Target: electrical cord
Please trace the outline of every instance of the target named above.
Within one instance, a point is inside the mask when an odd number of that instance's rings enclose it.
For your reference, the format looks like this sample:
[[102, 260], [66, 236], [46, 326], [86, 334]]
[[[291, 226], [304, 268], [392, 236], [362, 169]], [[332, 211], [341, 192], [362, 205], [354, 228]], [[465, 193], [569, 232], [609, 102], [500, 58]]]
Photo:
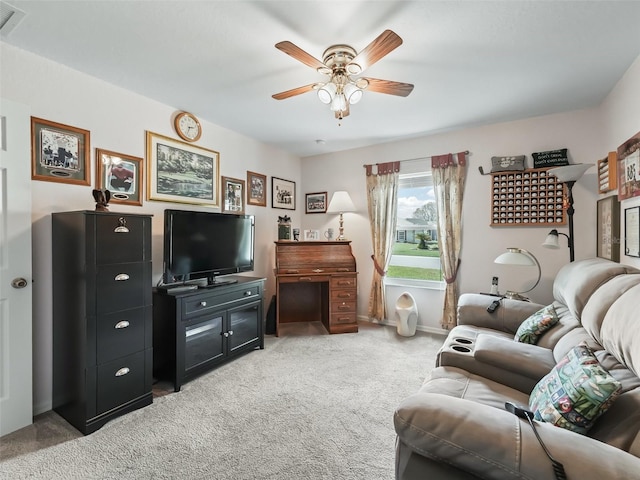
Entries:
[[556, 460], [551, 454], [539, 435], [533, 421], [533, 412], [517, 406], [510, 402], [505, 402], [505, 408], [506, 410], [521, 418], [526, 418], [543, 450], [551, 462], [556, 480], [567, 480], [567, 478], [563, 464]]

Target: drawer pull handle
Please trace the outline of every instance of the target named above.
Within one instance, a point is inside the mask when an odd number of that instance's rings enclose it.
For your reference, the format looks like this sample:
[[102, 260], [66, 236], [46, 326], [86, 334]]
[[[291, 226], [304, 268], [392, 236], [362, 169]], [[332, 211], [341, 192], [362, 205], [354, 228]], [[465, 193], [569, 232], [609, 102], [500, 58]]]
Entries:
[[246, 296], [250, 296], [252, 295], [252, 291], [246, 291], [244, 295]]
[[224, 332], [223, 334], [225, 338], [228, 338], [229, 337], [229, 333], [228, 332]]
[[124, 368], [120, 368], [115, 374], [116, 377], [124, 376], [125, 375], [129, 373], [130, 373], [130, 369], [127, 367], [122, 367]]
[[338, 285], [345, 286], [349, 286], [351, 285], [351, 281], [338, 281]]
[[232, 336], [234, 334], [233, 330], [230, 330], [229, 332], [229, 336]]
[[130, 277], [128, 274], [122, 273], [115, 276], [115, 281], [125, 281], [129, 279]]
[[344, 268], [344, 267], [342, 268], [338, 268], [337, 271], [340, 272], [348, 272], [351, 270], [348, 268]]
[[129, 230], [127, 226], [126, 228], [126, 219], [123, 217], [119, 217], [118, 222], [119, 222], [119, 226], [114, 229], [115, 234], [116, 233], [129, 233]]
[[300, 277], [299, 280], [301, 282], [311, 282], [312, 280], [312, 278], [310, 277]]
[[348, 310], [351, 308], [347, 305], [343, 304], [341, 305], [339, 305], [338, 308], [340, 310]]
[[313, 272], [316, 273], [320, 273], [324, 271], [323, 269], [314, 269]]
[[299, 272], [299, 270], [287, 270], [287, 273], [294, 274], [300, 273]]
[[130, 324], [128, 321], [124, 320], [119, 322], [115, 325], [115, 329], [122, 329], [127, 328]]
[[199, 304], [200, 307], [205, 307], [207, 306], [207, 302], [205, 301], [201, 301]]
[[351, 296], [351, 294], [350, 293], [346, 293], [342, 292], [344, 293], [340, 293], [339, 292], [338, 297], [343, 298], [350, 298]]

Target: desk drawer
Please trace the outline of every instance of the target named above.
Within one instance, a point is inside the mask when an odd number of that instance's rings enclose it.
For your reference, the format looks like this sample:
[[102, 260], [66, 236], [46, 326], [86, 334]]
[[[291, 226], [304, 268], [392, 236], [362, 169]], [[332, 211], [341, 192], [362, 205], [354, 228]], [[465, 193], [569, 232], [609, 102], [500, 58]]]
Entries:
[[331, 313], [348, 313], [356, 311], [356, 299], [349, 301], [331, 301]]
[[335, 325], [356, 324], [356, 315], [355, 310], [354, 312], [348, 313], [332, 312], [330, 316], [330, 324]]
[[348, 301], [353, 301], [357, 300], [357, 290], [353, 289], [342, 289], [338, 290], [336, 289], [332, 289], [331, 294], [331, 299], [332, 303], [336, 303]]
[[279, 275], [276, 280], [280, 283], [302, 283], [325, 282], [329, 282], [331, 277], [327, 275], [310, 274], [308, 275], [285, 276]]
[[336, 276], [331, 279], [331, 285], [332, 289], [337, 289], [356, 288], [356, 276], [354, 275], [352, 276]]

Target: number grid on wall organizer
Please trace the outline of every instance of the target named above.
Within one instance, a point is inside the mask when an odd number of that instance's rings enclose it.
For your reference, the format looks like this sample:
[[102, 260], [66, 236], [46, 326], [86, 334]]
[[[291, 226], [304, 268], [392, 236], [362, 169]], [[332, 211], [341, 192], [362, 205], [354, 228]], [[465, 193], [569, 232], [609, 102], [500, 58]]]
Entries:
[[540, 168], [521, 171], [498, 172], [492, 174], [491, 199], [491, 219], [490, 226], [507, 226], [511, 227], [538, 226], [556, 226], [566, 224], [566, 213], [564, 206], [565, 186], [554, 176], [547, 173], [548, 168]]

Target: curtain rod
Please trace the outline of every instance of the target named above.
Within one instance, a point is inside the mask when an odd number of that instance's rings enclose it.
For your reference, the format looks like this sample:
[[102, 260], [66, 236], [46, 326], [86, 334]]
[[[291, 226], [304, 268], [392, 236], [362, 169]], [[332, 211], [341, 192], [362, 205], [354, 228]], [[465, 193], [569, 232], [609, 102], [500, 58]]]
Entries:
[[[401, 160], [397, 160], [389, 162], [380, 162], [383, 163], [392, 163], [396, 161], [399, 162], [406, 162], [419, 160], [428, 159], [436, 155], [431, 155], [429, 156], [418, 157], [414, 158]], [[466, 150], [462, 152], [456, 152], [459, 153], [463, 153], [467, 155], [470, 153], [469, 150]], [[369, 164], [372, 165], [378, 165], [381, 163], [376, 163], [374, 164]], [[367, 167], [366, 163], [363, 167]]]

